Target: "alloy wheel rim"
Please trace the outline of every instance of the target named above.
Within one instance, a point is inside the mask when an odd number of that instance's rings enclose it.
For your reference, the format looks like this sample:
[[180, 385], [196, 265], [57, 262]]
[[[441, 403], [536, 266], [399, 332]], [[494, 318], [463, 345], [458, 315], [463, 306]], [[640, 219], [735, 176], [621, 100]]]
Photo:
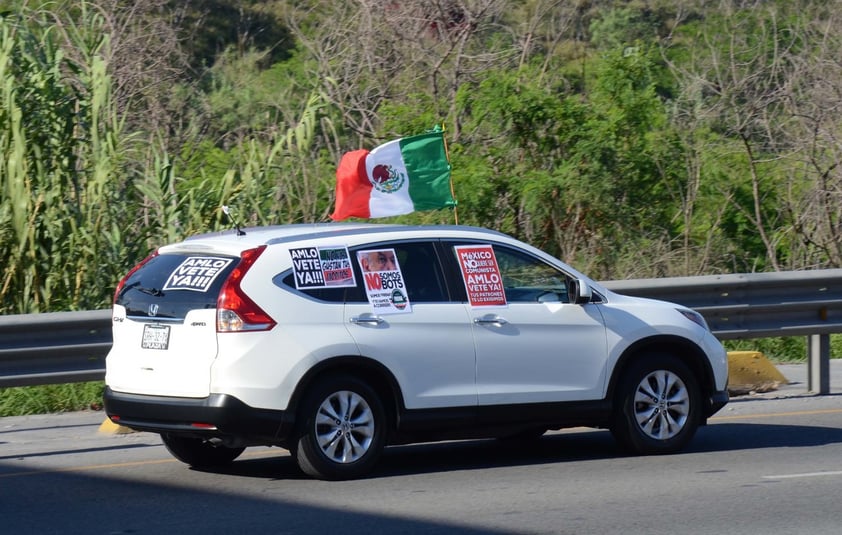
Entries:
[[650, 438], [661, 441], [671, 439], [680, 433], [684, 428], [688, 418], [690, 409], [690, 396], [687, 387], [678, 375], [667, 370], [656, 370], [644, 377], [639, 384], [635, 392], [634, 401], [634, 416], [641, 431]]
[[370, 406], [362, 396], [350, 391], [338, 391], [327, 397], [319, 407], [315, 420], [315, 434], [318, 445], [324, 455], [331, 461], [342, 464], [347, 464], [357, 461], [367, 453], [371, 446], [375, 431], [375, 425], [374, 416]]

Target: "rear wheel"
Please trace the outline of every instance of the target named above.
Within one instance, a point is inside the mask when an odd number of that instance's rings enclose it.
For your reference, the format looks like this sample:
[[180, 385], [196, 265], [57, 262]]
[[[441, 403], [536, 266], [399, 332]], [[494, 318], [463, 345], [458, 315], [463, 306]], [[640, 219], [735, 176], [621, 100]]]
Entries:
[[385, 445], [387, 427], [384, 408], [378, 396], [368, 384], [355, 378], [331, 377], [318, 383], [304, 401], [300, 415], [301, 423], [294, 455], [302, 471], [315, 478], [331, 480], [353, 479], [368, 473], [376, 463]]
[[700, 423], [701, 399], [698, 383], [689, 368], [676, 358], [661, 353], [642, 357], [628, 369], [621, 381], [617, 395], [611, 431], [622, 446], [636, 454], [664, 454], [679, 451], [692, 439]]
[[238, 457], [245, 449], [244, 447], [232, 448], [214, 444], [207, 440], [200, 438], [182, 436], [163, 433], [161, 437], [168, 451], [178, 460], [196, 468], [204, 468], [225, 465], [230, 463]]

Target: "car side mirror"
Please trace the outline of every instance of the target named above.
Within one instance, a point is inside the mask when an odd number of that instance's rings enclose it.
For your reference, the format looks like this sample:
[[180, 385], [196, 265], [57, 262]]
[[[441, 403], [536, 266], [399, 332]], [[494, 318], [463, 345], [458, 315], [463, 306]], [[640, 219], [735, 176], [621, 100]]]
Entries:
[[592, 298], [592, 292], [591, 288], [587, 283], [587, 282], [581, 279], [572, 279], [570, 282], [570, 289], [569, 294], [571, 299], [571, 303], [576, 304], [585, 304], [590, 302]]

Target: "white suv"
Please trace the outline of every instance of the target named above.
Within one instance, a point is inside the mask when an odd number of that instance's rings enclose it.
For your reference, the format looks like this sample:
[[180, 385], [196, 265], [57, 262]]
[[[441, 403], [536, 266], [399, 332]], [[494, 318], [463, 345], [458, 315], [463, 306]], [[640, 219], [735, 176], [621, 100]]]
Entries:
[[107, 358], [105, 409], [112, 421], [126, 427], [159, 433], [171, 454], [188, 465], [207, 467], [231, 462], [249, 445], [277, 445], [288, 449], [306, 474], [323, 479], [353, 479], [370, 471], [386, 445], [457, 438], [539, 436], [547, 430], [575, 426], [608, 427], [624, 447], [638, 454], [670, 453], [685, 447], [698, 427], [727, 403], [727, 354], [699, 314], [683, 306], [615, 294], [546, 253], [498, 232], [462, 226], [414, 226], [330, 223], [250, 229], [198, 236], [159, 248], [119, 282], [113, 309], [113, 346]]

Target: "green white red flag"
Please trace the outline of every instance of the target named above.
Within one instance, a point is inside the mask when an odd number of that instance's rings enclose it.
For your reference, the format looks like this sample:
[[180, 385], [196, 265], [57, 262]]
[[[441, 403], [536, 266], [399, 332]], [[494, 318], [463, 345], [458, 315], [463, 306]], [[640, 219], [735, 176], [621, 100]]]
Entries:
[[439, 209], [456, 205], [450, 184], [451, 168], [447, 156], [442, 129], [431, 132], [390, 141], [370, 151], [363, 149], [344, 154], [337, 169], [336, 204], [331, 219], [340, 221], [350, 217], [375, 218], [406, 214], [416, 211]]

